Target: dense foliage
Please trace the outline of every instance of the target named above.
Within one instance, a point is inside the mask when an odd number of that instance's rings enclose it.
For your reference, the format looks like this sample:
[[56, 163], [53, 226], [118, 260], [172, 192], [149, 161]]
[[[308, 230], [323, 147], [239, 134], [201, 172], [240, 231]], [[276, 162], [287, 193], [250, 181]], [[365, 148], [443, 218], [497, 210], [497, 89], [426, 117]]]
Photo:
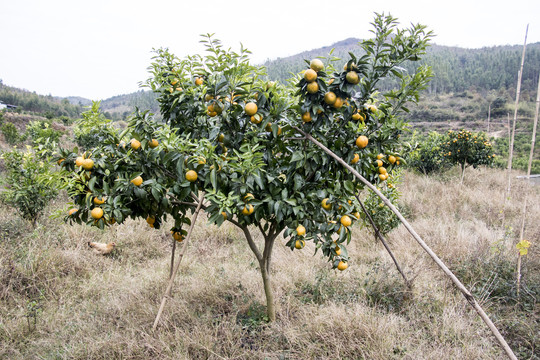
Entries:
[[434, 172], [443, 170], [449, 166], [450, 164], [446, 156], [443, 145], [445, 141], [445, 136], [435, 131], [433, 131], [424, 137], [421, 135], [415, 134], [411, 142], [411, 150], [408, 154], [407, 161], [408, 166], [424, 174], [429, 174]]

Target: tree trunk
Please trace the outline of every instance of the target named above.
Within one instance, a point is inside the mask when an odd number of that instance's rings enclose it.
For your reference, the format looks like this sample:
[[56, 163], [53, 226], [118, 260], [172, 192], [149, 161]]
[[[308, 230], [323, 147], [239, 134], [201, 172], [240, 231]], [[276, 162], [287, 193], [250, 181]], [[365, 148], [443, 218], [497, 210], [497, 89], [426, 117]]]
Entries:
[[461, 164], [462, 173], [461, 177], [461, 181], [460, 184], [463, 185], [464, 177], [465, 167], [465, 163]]
[[261, 271], [261, 274], [263, 282], [266, 300], [267, 312], [268, 321], [272, 322], [276, 320], [276, 313], [273, 294], [273, 290], [271, 284], [271, 278], [269, 269], [270, 267], [270, 260], [268, 257], [267, 259], [263, 259], [263, 261], [259, 262]]

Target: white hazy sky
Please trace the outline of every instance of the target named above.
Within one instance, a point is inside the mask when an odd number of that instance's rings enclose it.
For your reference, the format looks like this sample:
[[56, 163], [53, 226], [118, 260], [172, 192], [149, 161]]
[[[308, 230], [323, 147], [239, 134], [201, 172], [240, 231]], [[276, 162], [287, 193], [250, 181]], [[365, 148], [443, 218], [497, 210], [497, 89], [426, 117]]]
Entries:
[[370, 36], [369, 29], [374, 12], [390, 12], [405, 27], [412, 22], [425, 24], [437, 35], [433, 41], [438, 44], [474, 48], [494, 45], [523, 44], [526, 25], [529, 24], [528, 43], [540, 42], [540, 1], [536, 0], [466, 0], [433, 1], [419, 0], [355, 1], [351, 0], [329, 1], [312, 0], [308, 1], [278, 0], [260, 2], [241, 0], [230, 1], [208, 0], [201, 1], [163, 0], [146, 1], [138, 0], [0, 0], [0, 78], [5, 84], [56, 96], [82, 96], [93, 100], [97, 100], [138, 90], [138, 82], [147, 79], [152, 48], [167, 47], [179, 57], [203, 51], [199, 35], [203, 33], [215, 33], [225, 46], [238, 49], [240, 42], [253, 52], [252, 60], [256, 63], [332, 44], [349, 37], [365, 38]]

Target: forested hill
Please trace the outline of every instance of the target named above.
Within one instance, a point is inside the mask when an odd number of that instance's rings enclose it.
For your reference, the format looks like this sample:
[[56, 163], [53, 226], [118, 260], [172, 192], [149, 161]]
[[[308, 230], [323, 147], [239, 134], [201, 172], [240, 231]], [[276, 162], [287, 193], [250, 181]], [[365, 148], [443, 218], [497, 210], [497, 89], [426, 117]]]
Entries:
[[[432, 93], [440, 93], [461, 92], [467, 90], [487, 91], [492, 90], [508, 90], [515, 89], [523, 49], [522, 45], [488, 47], [477, 49], [470, 49], [437, 45], [432, 45], [423, 59], [420, 63], [432, 66], [434, 74], [434, 78], [430, 85], [428, 91]], [[350, 38], [325, 47], [303, 52], [299, 54], [266, 62], [269, 79], [283, 81], [291, 77], [291, 73], [297, 73], [305, 68], [304, 58], [308, 60], [318, 56], [328, 56], [329, 52], [334, 49], [332, 56], [344, 59], [349, 59], [348, 51], [358, 55], [362, 53], [359, 43], [360, 39]], [[522, 83], [522, 90], [526, 92], [536, 92], [540, 67], [540, 42], [527, 45], [526, 55]], [[404, 67], [411, 71], [416, 64], [405, 64]]]

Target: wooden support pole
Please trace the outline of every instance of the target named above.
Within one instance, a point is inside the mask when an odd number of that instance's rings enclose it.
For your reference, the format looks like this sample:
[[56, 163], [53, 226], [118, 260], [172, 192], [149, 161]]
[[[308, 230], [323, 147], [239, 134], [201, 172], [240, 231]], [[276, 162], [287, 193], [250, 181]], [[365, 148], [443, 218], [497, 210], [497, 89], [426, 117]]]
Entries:
[[203, 203], [204, 197], [204, 192], [200, 197], [197, 207], [194, 213], [191, 221], [191, 225], [189, 229], [180, 252], [178, 261], [173, 271], [171, 276], [166, 290], [162, 298], [161, 304], [157, 315], [152, 328], [152, 331], [155, 331], [156, 329], [164, 308], [167, 299], [170, 295], [174, 280], [184, 254], [187, 247], [187, 244], [190, 238], [195, 224]]
[[293, 128], [299, 132], [343, 166], [377, 195], [396, 215], [416, 241], [420, 245], [451, 280], [461, 292], [465, 298], [476, 311], [491, 331], [510, 359], [517, 360], [517, 358], [507, 343], [493, 323], [466, 287], [460, 281], [455, 275], [430, 248], [415, 231], [409, 223], [391, 202], [372, 184], [368, 181], [359, 173], [342, 159], [321, 143], [315, 139], [309, 134], [296, 127]]

